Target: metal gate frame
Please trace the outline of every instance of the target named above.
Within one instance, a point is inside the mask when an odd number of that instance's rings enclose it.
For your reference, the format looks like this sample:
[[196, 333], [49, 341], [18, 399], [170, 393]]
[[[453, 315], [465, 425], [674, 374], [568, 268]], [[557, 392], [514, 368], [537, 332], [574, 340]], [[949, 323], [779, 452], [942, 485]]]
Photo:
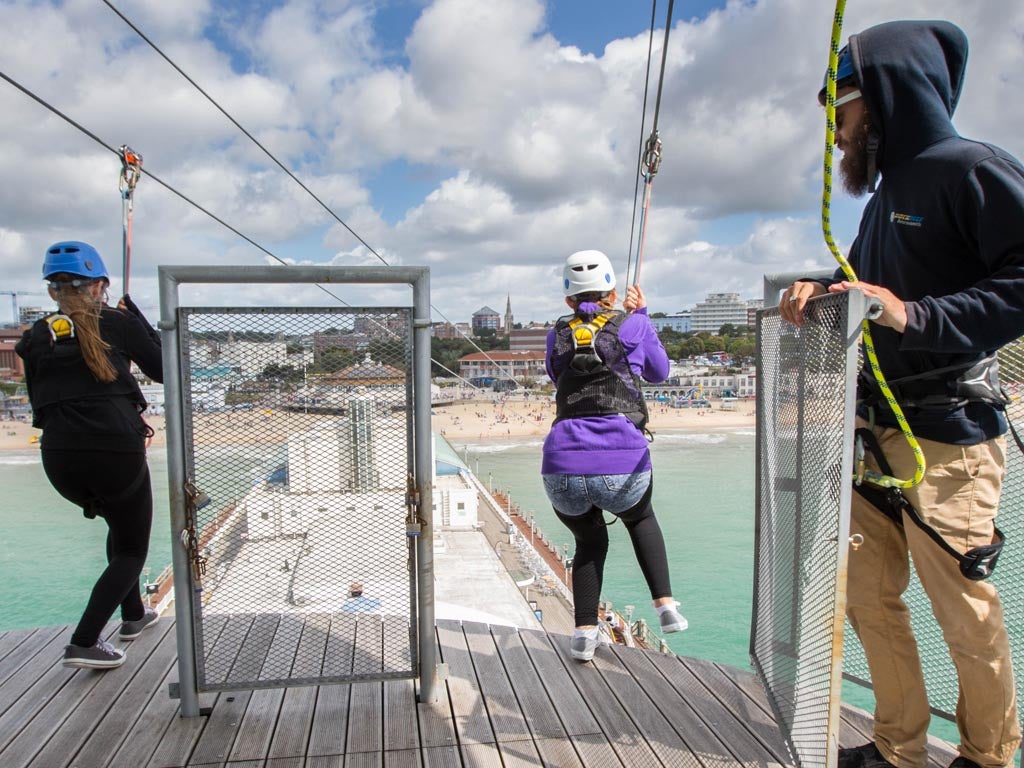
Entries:
[[[811, 707], [799, 700], [808, 692], [798, 690], [796, 685], [779, 684], [769, 675], [758, 648], [761, 628], [760, 571], [764, 515], [772, 515], [770, 498], [766, 499], [761, 474], [767, 471], [762, 449], [767, 425], [764, 410], [773, 399], [765, 392], [766, 382], [759, 369], [757, 407], [756, 509], [754, 586], [750, 650], [752, 665], [760, 677], [795, 762], [803, 768], [834, 766], [838, 757], [842, 675], [842, 660], [845, 617], [850, 505], [852, 489], [849, 479], [853, 473], [853, 440], [843, 440], [839, 447], [839, 471], [829, 479], [832, 497], [838, 500], [835, 518], [837, 528], [819, 534], [834, 543], [834, 562], [820, 563], [814, 578], [834, 582], [830, 605], [819, 605], [806, 626], [801, 625], [803, 644], [831, 648], [826, 681], [822, 684]], [[831, 332], [844, 335], [839, 341], [846, 347], [842, 374], [843, 388], [836, 396], [842, 403], [844, 435], [851, 434], [854, 422], [859, 339], [862, 320], [874, 305], [859, 290], [846, 291], [845, 323]], [[770, 494], [780, 483], [797, 494], [795, 514], [800, 515], [804, 468], [807, 462], [819, 465], [821, 457], [802, 452], [800, 444], [803, 437], [804, 395], [802, 380], [805, 370], [801, 364], [801, 383], [798, 403], [797, 464], [793, 478], [769, 477]], [[778, 317], [778, 308], [768, 308], [758, 313], [759, 340], [764, 317]], [[778, 301], [769, 301], [770, 292], [779, 287], [766, 277], [765, 304], [769, 307]], [[822, 688], [827, 688], [828, 702], [821, 702]], [[843, 297], [834, 296], [814, 301], [835, 301]], [[779, 276], [790, 284], [795, 276]], [[793, 606], [801, 615], [806, 605]]]
[[192, 600], [180, 598], [191, 593], [190, 558], [181, 537], [187, 522], [185, 440], [182, 387], [178, 377], [180, 370], [179, 333], [177, 318], [179, 304], [178, 289], [181, 284], [410, 284], [413, 296], [413, 398], [414, 467], [421, 528], [416, 545], [416, 590], [419, 679], [419, 701], [432, 703], [438, 699], [438, 669], [434, 635], [433, 523], [432, 516], [432, 455], [430, 409], [430, 306], [429, 269], [424, 267], [350, 267], [260, 266], [216, 267], [196, 265], [158, 268], [161, 319], [158, 325], [162, 335], [163, 370], [172, 372], [165, 384], [167, 456], [170, 505], [172, 563], [174, 576], [178, 676], [177, 693], [180, 698], [182, 718], [200, 716], [195, 645], [195, 619]]

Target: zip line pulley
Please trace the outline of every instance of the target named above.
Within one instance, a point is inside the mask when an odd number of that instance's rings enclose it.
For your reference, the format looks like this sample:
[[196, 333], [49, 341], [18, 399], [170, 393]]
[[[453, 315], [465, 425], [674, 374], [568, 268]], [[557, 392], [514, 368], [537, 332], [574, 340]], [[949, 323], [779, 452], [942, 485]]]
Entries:
[[[674, 0], [669, 0], [665, 26], [665, 31], [653, 122], [651, 132], [647, 139], [640, 163], [639, 173], [644, 179], [644, 192], [640, 215], [640, 230], [635, 271], [631, 279], [629, 278], [630, 264], [627, 258], [627, 281], [629, 285], [638, 285], [645, 247], [651, 195], [654, 178], [660, 167], [662, 156], [662, 144], [658, 130], [658, 122], [663, 86]], [[651, 31], [653, 36], [657, 0], [654, 0], [652, 8], [652, 22]], [[650, 69], [650, 59], [651, 53], [649, 48], [648, 65], [648, 73]], [[644, 112], [646, 112], [646, 93], [645, 91]]]
[[130, 259], [131, 253], [133, 200], [134, 192], [137, 183], [141, 177], [142, 169], [142, 156], [127, 145], [121, 145], [118, 152], [122, 162], [119, 183], [119, 188], [122, 199], [122, 229], [123, 257], [122, 262], [123, 294], [127, 295], [129, 291]]

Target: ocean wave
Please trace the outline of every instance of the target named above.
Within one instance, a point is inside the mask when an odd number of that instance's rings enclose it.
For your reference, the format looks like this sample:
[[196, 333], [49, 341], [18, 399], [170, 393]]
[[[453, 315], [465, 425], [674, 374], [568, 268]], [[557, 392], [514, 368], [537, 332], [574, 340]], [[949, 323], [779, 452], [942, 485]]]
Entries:
[[723, 433], [703, 433], [681, 432], [672, 432], [660, 431], [656, 433], [655, 440], [660, 441], [683, 443], [688, 443], [698, 445], [715, 445], [723, 442], [727, 439], [728, 435]]
[[543, 446], [543, 440], [534, 440], [517, 442], [508, 440], [500, 442], [474, 443], [452, 443], [454, 448], [461, 454], [466, 448], [472, 453], [479, 453], [483, 454], [504, 452], [512, 449], [521, 448], [538, 448]]
[[41, 463], [41, 455], [37, 449], [32, 451], [6, 451], [0, 452], [0, 466], [17, 466], [36, 465]]

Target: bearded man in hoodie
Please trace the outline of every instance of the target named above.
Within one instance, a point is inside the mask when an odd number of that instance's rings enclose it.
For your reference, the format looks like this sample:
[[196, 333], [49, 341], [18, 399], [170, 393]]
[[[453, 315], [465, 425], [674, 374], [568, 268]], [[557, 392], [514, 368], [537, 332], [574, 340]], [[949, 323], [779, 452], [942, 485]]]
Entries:
[[[845, 189], [856, 196], [871, 193], [848, 258], [860, 282], [849, 283], [839, 270], [831, 280], [799, 280], [785, 291], [779, 308], [783, 318], [798, 325], [810, 298], [855, 287], [883, 305], [871, 329], [879, 363], [922, 449], [928, 467], [922, 481], [903, 494], [927, 525], [957, 553], [988, 552], [1002, 540], [994, 526], [1004, 474], [1007, 424], [994, 352], [1024, 334], [1024, 167], [999, 147], [960, 137], [951, 122], [966, 72], [967, 38], [954, 24], [938, 21], [898, 21], [875, 26], [851, 37], [840, 55], [836, 95], [836, 144], [844, 155], [840, 168]], [[847, 590], [849, 618], [865, 650], [876, 699], [873, 741], [860, 747], [839, 749], [839, 768], [925, 768], [929, 706], [917, 646], [902, 595], [909, 582], [911, 556], [957, 670], [960, 691], [956, 714], [961, 743], [951, 768], [1001, 768], [1012, 764], [1020, 742], [1015, 682], [999, 593], [983, 573], [963, 571], [958, 561], [903, 512], [891, 517], [856, 493], [851, 506], [851, 533], [864, 536], [863, 547], [850, 553]], [[896, 478], [914, 475], [916, 460], [871, 372], [863, 370], [859, 382], [858, 426], [870, 430]]]

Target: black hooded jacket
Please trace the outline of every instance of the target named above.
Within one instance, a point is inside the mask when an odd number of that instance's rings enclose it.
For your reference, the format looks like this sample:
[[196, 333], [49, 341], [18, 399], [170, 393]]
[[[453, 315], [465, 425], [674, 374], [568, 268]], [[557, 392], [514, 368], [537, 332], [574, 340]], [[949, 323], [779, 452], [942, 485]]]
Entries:
[[[865, 209], [848, 259], [860, 280], [886, 287], [906, 303], [908, 323], [904, 333], [874, 324], [872, 333], [882, 371], [891, 380], [971, 363], [1024, 334], [1024, 170], [1020, 162], [998, 147], [960, 137], [950, 122], [963, 87], [968, 45], [963, 31], [943, 21], [896, 21], [873, 27], [849, 39], [854, 74], [881, 142], [877, 158], [882, 181]], [[951, 410], [905, 410], [917, 436], [953, 444], [975, 444], [1007, 431], [1001, 406], [974, 402]], [[953, 383], [959, 372], [953, 369], [932, 380], [931, 384]], [[884, 409], [877, 415], [880, 424], [895, 425], [894, 414]], [[838, 269], [834, 279], [825, 284], [845, 279]]]
[[149, 378], [160, 383], [163, 379], [162, 356], [158, 334], [129, 312], [104, 306], [99, 319], [100, 336], [111, 346], [108, 355], [117, 373], [117, 378], [109, 384], [99, 382], [90, 371], [76, 339], [56, 341], [52, 338], [46, 318], [40, 319], [25, 333], [14, 349], [25, 360], [26, 382], [33, 411], [33, 425], [42, 429], [41, 447], [45, 449], [99, 451], [126, 453], [144, 453], [147, 434], [152, 434], [140, 416], [148, 404], [129, 368], [133, 360]]

